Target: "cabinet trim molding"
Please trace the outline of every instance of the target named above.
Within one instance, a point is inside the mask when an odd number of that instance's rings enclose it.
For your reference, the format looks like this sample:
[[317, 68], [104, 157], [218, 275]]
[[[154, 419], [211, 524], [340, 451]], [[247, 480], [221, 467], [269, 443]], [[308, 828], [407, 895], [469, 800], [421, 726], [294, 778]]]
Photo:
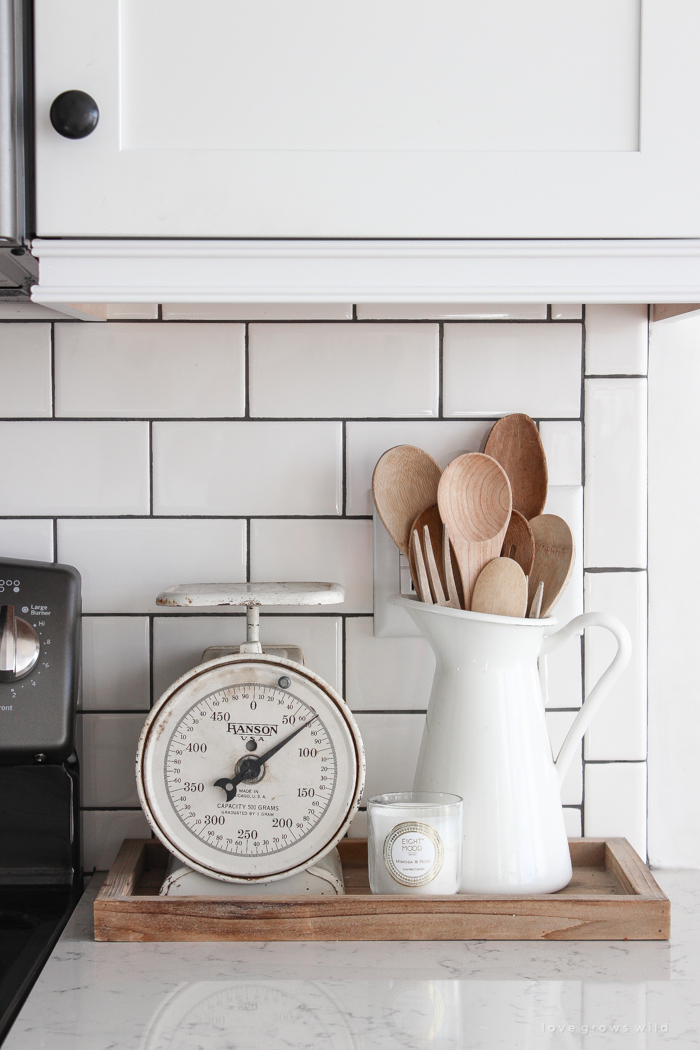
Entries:
[[595, 303], [692, 303], [700, 300], [700, 239], [652, 240], [387, 240], [361, 241], [315, 240], [111, 240], [36, 239], [31, 250], [39, 261], [39, 283], [32, 288], [32, 300], [38, 303], [186, 302], [191, 303], [329, 302], [400, 303], [578, 302]]

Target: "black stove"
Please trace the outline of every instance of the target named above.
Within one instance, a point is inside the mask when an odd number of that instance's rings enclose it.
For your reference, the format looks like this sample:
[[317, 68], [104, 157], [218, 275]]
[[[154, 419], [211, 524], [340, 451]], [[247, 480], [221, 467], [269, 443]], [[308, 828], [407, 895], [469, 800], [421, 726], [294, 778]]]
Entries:
[[79, 898], [82, 886], [79, 832], [79, 774], [75, 743], [75, 717], [80, 685], [80, 577], [73, 567], [35, 562], [0, 560], [0, 1039], [1, 1043], [43, 966]]

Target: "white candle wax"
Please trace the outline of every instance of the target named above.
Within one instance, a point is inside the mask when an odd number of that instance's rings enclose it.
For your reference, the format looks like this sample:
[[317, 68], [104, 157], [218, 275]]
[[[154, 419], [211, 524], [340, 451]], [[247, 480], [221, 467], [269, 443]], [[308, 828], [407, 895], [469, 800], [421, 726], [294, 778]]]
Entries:
[[373, 797], [368, 804], [368, 843], [370, 887], [374, 894], [449, 895], [458, 892], [461, 872], [462, 834], [462, 800], [457, 796], [441, 793], [413, 793], [407, 792]]

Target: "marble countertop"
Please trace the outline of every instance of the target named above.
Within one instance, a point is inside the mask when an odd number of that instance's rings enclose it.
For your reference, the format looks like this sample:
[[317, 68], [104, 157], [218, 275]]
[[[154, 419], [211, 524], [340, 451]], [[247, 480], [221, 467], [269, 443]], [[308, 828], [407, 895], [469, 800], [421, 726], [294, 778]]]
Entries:
[[508, 1050], [574, 1050], [700, 1046], [700, 876], [700, 872], [656, 871], [655, 876], [672, 901], [672, 934], [670, 942], [368, 942], [145, 944], [95, 943], [92, 936], [92, 902], [101, 880], [94, 878], [4, 1044], [4, 1050], [306, 1050], [380, 1050], [392, 1048], [458, 1050], [478, 1047]]

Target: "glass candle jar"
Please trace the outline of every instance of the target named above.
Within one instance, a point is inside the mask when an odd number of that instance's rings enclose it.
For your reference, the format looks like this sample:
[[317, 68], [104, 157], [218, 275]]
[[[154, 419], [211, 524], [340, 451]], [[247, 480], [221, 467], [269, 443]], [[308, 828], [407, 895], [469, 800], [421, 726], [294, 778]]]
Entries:
[[456, 795], [438, 792], [400, 792], [374, 796], [368, 802], [368, 851], [370, 888], [375, 894], [447, 895], [457, 893], [461, 875], [462, 831], [462, 798]]

